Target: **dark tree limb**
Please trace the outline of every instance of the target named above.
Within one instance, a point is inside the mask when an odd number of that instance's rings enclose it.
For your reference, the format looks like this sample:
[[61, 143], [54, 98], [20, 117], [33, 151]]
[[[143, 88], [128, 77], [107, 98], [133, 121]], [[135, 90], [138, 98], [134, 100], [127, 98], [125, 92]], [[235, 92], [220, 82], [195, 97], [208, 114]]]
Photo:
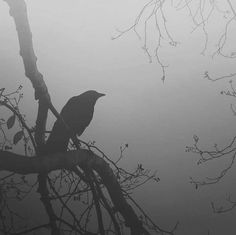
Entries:
[[49, 217], [50, 222], [50, 226], [52, 230], [51, 234], [53, 235], [57, 235], [60, 234], [60, 230], [58, 228], [56, 223], [57, 219], [57, 217], [54, 211], [51, 203], [49, 199], [49, 192], [47, 186], [47, 175], [45, 174], [39, 174], [38, 176], [38, 180], [39, 184], [38, 191], [41, 195], [41, 200]]
[[[36, 122], [35, 137], [35, 141], [37, 145], [36, 150], [37, 155], [40, 156], [44, 145], [44, 135], [46, 128], [46, 124], [49, 104], [51, 104], [50, 96], [46, 85], [44, 81], [43, 76], [38, 70], [36, 62], [38, 62], [34, 52], [32, 39], [32, 35], [29, 24], [27, 14], [27, 9], [24, 0], [4, 0], [9, 6], [10, 10], [10, 14], [13, 18], [15, 23], [18, 36], [19, 43], [20, 49], [20, 54], [23, 60], [25, 70], [25, 74], [30, 80], [34, 88], [35, 92], [35, 99], [39, 100], [38, 113]], [[48, 198], [48, 192], [46, 180], [47, 176], [43, 174], [39, 174], [38, 178], [39, 184], [38, 192], [41, 194], [41, 200], [46, 210], [50, 220], [50, 224], [52, 229], [52, 235], [55, 235], [59, 233], [56, 224], [55, 219], [55, 215], [50, 201]]]
[[100, 206], [99, 198], [98, 193], [95, 187], [94, 183], [94, 179], [92, 175], [92, 171], [88, 170], [87, 176], [89, 180], [89, 184], [93, 195], [94, 205], [95, 203], [96, 212], [98, 220], [99, 231], [101, 235], [105, 235], [105, 232], [103, 222], [102, 214]]
[[[130, 228], [131, 232], [131, 235], [149, 234], [144, 228], [141, 222], [130, 205], [127, 202], [122, 192], [121, 186], [109, 165], [105, 160], [89, 150], [84, 150], [80, 149], [80, 140], [77, 139], [74, 131], [69, 129], [68, 125], [64, 121], [52, 104], [46, 85], [43, 79], [43, 75], [38, 71], [36, 62], [37, 60], [33, 49], [32, 36], [28, 22], [26, 6], [24, 0], [3, 0], [10, 6], [10, 14], [13, 18], [15, 23], [19, 41], [20, 51], [23, 61], [25, 70], [25, 74], [30, 80], [35, 90], [35, 99], [39, 100], [38, 113], [36, 123], [35, 139], [36, 145], [36, 157], [29, 158], [24, 156], [4, 151], [0, 151], [0, 170], [5, 170], [14, 172], [20, 174], [39, 174], [38, 180], [39, 184], [38, 192], [41, 194], [41, 200], [49, 217], [50, 222], [49, 222], [53, 235], [60, 234], [56, 222], [61, 219], [56, 216], [49, 197], [49, 192], [47, 186], [47, 174], [53, 170], [62, 169], [67, 169], [76, 172], [80, 177], [82, 174], [75, 166], [79, 166], [85, 173], [87, 169], [96, 171], [101, 178], [104, 185], [107, 189], [115, 208], [116, 213], [119, 212], [124, 218], [126, 226]], [[44, 136], [48, 110], [49, 108], [59, 121], [61, 121], [69, 132], [72, 140], [78, 150], [64, 153], [59, 153], [52, 155], [44, 155], [42, 150], [44, 146]], [[99, 193], [93, 196], [99, 196]], [[98, 207], [99, 200], [97, 204]]]
[[64, 153], [58, 153], [40, 157], [42, 158], [34, 157], [26, 157], [22, 155], [16, 154], [12, 152], [4, 151], [0, 150], [0, 170], [10, 171], [16, 173], [25, 175], [32, 174], [44, 173], [48, 173], [54, 170], [63, 169], [70, 169], [76, 165], [85, 164], [87, 160], [86, 158], [91, 156], [86, 150], [71, 151]]
[[104, 195], [96, 178], [94, 176], [94, 180], [96, 185], [96, 189], [104, 205], [104, 206], [108, 212], [111, 218], [112, 222], [114, 226], [115, 231], [117, 235], [121, 235], [120, 229], [117, 221], [114, 214], [113, 213], [111, 206], [108, 204], [107, 200]]
[[16, 28], [19, 42], [20, 50], [20, 54], [23, 60], [25, 70], [25, 74], [30, 80], [34, 88], [35, 92], [35, 99], [39, 101], [39, 105], [37, 121], [35, 136], [36, 143], [38, 144], [38, 148], [44, 141], [44, 133], [46, 124], [48, 108], [46, 104], [50, 102], [50, 96], [46, 85], [44, 81], [43, 76], [38, 70], [36, 62], [37, 62], [37, 58], [35, 55], [33, 47], [32, 36], [29, 23], [28, 21], [26, 4], [25, 4], [24, 0], [17, 0], [19, 1], [11, 0], [4, 0], [8, 5], [10, 9], [10, 14], [13, 18], [15, 23]]
[[28, 158], [21, 155], [5, 151], [0, 151], [0, 170], [12, 171], [16, 173], [23, 174], [30, 174], [43, 172], [48, 173], [51, 171], [59, 169], [71, 169], [78, 164], [82, 169], [87, 167], [94, 170], [98, 173], [107, 189], [114, 205], [116, 209], [124, 218], [126, 222], [126, 226], [131, 228], [131, 233], [136, 235], [143, 234], [144, 229], [141, 222], [135, 213], [132, 208], [127, 202], [124, 197], [122, 190], [112, 170], [107, 162], [103, 159], [92, 152], [88, 150], [81, 149], [76, 151], [69, 151], [65, 153], [59, 153], [51, 155], [43, 156], [40, 158], [34, 157]]

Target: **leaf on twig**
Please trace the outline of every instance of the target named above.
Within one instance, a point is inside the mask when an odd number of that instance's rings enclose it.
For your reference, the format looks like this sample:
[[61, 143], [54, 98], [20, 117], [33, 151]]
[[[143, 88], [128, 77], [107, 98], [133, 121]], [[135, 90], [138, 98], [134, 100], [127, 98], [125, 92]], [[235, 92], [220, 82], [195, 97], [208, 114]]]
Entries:
[[11, 115], [7, 121], [7, 125], [8, 129], [11, 129], [15, 123], [16, 116], [13, 114], [12, 117]]
[[196, 144], [199, 140], [199, 137], [196, 135], [194, 135], [193, 138]]
[[1, 97], [5, 89], [6, 88], [1, 88], [0, 91], [0, 97]]
[[22, 139], [23, 135], [23, 131], [21, 131], [23, 130], [19, 131], [14, 135], [13, 140], [14, 145], [15, 145]]

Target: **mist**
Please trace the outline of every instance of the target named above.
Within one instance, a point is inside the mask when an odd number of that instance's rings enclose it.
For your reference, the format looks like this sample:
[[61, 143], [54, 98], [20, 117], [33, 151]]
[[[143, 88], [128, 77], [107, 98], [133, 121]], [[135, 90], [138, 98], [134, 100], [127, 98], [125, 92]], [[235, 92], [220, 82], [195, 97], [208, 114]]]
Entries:
[[[199, 180], [215, 176], [231, 162], [229, 158], [222, 159], [204, 164], [197, 165], [199, 157], [195, 154], [184, 150], [193, 144], [193, 135], [197, 135], [201, 146], [205, 149], [213, 149], [215, 144], [224, 148], [235, 136], [235, 118], [229, 104], [234, 103], [233, 98], [221, 95], [221, 91], [230, 87], [224, 80], [214, 83], [204, 78], [204, 71], [210, 71], [215, 77], [234, 72], [234, 61], [218, 57], [212, 60], [211, 55], [213, 48], [209, 46], [204, 56], [200, 54], [204, 45], [204, 33], [200, 30], [192, 31], [191, 20], [186, 12], [171, 10], [167, 17], [172, 34], [179, 43], [176, 47], [166, 46], [160, 50], [161, 57], [167, 66], [165, 83], [161, 82], [162, 70], [154, 58], [151, 64], [142, 49], [142, 41], [138, 40], [134, 33], [130, 32], [115, 40], [110, 40], [117, 33], [115, 28], [124, 29], [131, 25], [145, 1], [96, 1], [92, 0], [84, 1], [73, 0], [67, 1], [56, 0], [46, 1], [26, 0], [27, 8], [39, 70], [43, 74], [54, 105], [60, 111], [69, 98], [88, 90], [95, 90], [107, 95], [96, 104], [93, 120], [81, 137], [85, 141], [95, 141], [100, 148], [115, 161], [119, 158], [120, 146], [129, 143], [120, 164], [124, 169], [135, 169], [139, 163], [146, 168], [157, 172], [160, 182], [147, 184], [135, 191], [134, 197], [158, 224], [169, 229], [179, 220], [177, 235], [207, 235], [209, 230], [212, 235], [232, 235], [236, 233], [235, 219], [236, 210], [221, 214], [212, 213], [211, 202], [215, 202], [219, 206], [227, 206], [227, 196], [236, 197], [236, 192], [234, 188], [235, 165], [218, 184], [196, 188], [190, 182], [190, 177]], [[37, 112], [37, 103], [34, 99], [33, 87], [26, 78], [22, 61], [19, 55], [19, 46], [14, 23], [9, 14], [8, 6], [4, 1], [0, 1], [0, 86], [10, 91], [17, 89], [19, 85], [23, 86], [24, 99], [20, 106], [28, 121], [33, 127]], [[220, 30], [212, 24], [210, 43], [219, 35]], [[50, 114], [46, 129], [51, 129], [55, 118]], [[155, 43], [155, 35], [151, 35], [151, 43]]]

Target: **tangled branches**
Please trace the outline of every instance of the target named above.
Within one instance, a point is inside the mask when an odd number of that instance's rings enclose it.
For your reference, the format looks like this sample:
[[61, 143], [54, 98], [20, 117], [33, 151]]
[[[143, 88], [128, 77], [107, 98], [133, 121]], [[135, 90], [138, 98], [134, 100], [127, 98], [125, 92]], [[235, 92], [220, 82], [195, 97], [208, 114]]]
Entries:
[[[58, 208], [60, 211], [53, 211], [53, 215], [56, 222], [58, 231], [73, 234], [97, 234], [98, 231], [91, 231], [97, 218], [100, 234], [124, 234], [127, 230], [127, 225], [132, 228], [132, 222], [137, 227], [137, 222], [140, 222], [140, 230], [133, 230], [142, 234], [149, 234], [148, 230], [156, 232], [158, 234], [173, 234], [177, 225], [170, 231], [165, 230], [155, 224], [147, 214], [131, 196], [134, 190], [149, 181], [159, 182], [159, 178], [149, 170], [145, 170], [142, 164], [138, 164], [137, 168], [131, 172], [119, 167], [118, 163], [124, 156], [124, 152], [128, 148], [128, 144], [120, 147], [120, 155], [117, 161], [113, 161], [102, 151], [92, 143], [87, 143], [77, 140], [82, 142], [81, 151], [87, 151], [91, 159], [87, 156], [84, 161], [80, 156], [81, 161], [76, 168], [67, 169], [66, 164], [64, 169], [60, 169], [49, 172], [46, 175], [47, 186], [44, 200], [51, 205], [51, 208]], [[2, 222], [0, 230], [7, 234], [24, 234], [44, 228], [48, 229], [52, 223], [47, 223], [28, 228], [27, 225], [22, 226], [25, 218], [20, 215], [18, 211], [11, 207], [9, 202], [14, 201], [27, 201], [27, 196], [34, 193], [37, 187], [40, 191], [40, 178], [32, 180], [33, 178], [13, 173], [2, 176], [0, 180], [1, 198], [0, 202], [1, 210], [0, 216]], [[12, 103], [12, 100], [17, 101], [15, 96], [22, 95], [18, 93], [22, 88], [22, 87], [10, 95], [2, 93], [2, 98], [1, 105], [13, 112], [6, 122], [2, 122], [2, 126], [6, 125], [8, 129], [14, 128], [14, 124], [12, 115], [15, 115], [22, 129], [22, 133], [27, 132], [29, 136], [22, 134], [22, 137], [13, 143], [7, 138], [7, 134], [3, 127], [1, 127], [5, 137], [2, 144], [1, 158], [6, 154], [5, 150], [11, 151], [12, 147], [5, 148], [10, 144], [15, 145], [23, 143], [28, 147], [30, 144], [35, 145], [34, 134], [34, 128], [29, 128], [19, 110], [18, 103]], [[136, 214], [126, 201], [126, 200], [133, 204], [140, 216], [136, 218]], [[71, 145], [68, 153], [76, 151], [76, 145]], [[22, 161], [27, 158], [26, 151]], [[129, 221], [131, 215], [135, 221]], [[104, 161], [105, 160], [111, 164], [112, 168]], [[23, 165], [18, 163], [16, 166], [16, 170], [18, 166]], [[13, 156], [14, 162], [18, 158]], [[31, 155], [31, 159], [38, 158]], [[14, 165], [13, 161], [8, 165]], [[63, 158], [58, 159], [64, 162]], [[16, 139], [16, 134], [12, 140]], [[11, 157], [6, 157], [10, 161]], [[27, 161], [23, 164], [27, 166]]]
[[[164, 0], [152, 0], [145, 4], [136, 18], [133, 24], [125, 30], [121, 30], [117, 29], [117, 35], [112, 37], [113, 40], [119, 38], [130, 31], [132, 31], [135, 33], [139, 40], [143, 40], [143, 44], [142, 48], [144, 52], [148, 57], [150, 64], [152, 61], [152, 54], [153, 54], [150, 50], [148, 46], [148, 37], [151, 35], [148, 31], [148, 27], [151, 21], [154, 21], [156, 31], [158, 36], [154, 52], [155, 57], [162, 70], [162, 77], [161, 79], [164, 83], [166, 76], [166, 69], [167, 65], [165, 65], [159, 55], [159, 51], [161, 47], [161, 44], [165, 37], [166, 37], [170, 45], [175, 46], [178, 44], [173, 38], [170, 33], [167, 26], [167, 20], [165, 15], [164, 8], [166, 1]], [[144, 25], [144, 29], [142, 34], [138, 33], [137, 27], [143, 23]]]
[[[147, 56], [150, 63], [153, 61], [153, 55], [162, 70], [162, 77], [161, 79], [164, 83], [166, 76], [166, 69], [167, 65], [164, 64], [160, 55], [160, 49], [164, 46], [165, 40], [172, 46], [177, 46], [177, 41], [172, 37], [173, 32], [169, 28], [167, 22], [171, 20], [171, 16], [167, 16], [168, 0], [149, 0], [141, 9], [135, 19], [133, 24], [124, 30], [117, 29], [116, 35], [112, 37], [113, 40], [121, 37], [129, 32], [133, 31], [138, 39], [142, 41], [142, 48]], [[193, 24], [192, 32], [195, 32], [198, 28], [202, 30], [204, 37], [204, 43], [201, 54], [205, 56], [209, 41], [209, 36], [208, 25], [211, 20], [215, 23], [214, 15], [219, 14], [224, 20], [223, 31], [218, 38], [215, 51], [212, 53], [212, 57], [219, 55], [225, 58], [229, 58], [233, 59], [236, 55], [235, 51], [226, 52], [225, 49], [230, 37], [230, 29], [235, 23], [236, 12], [230, 0], [223, 1], [207, 0], [198, 0], [194, 1], [190, 0], [181, 0], [175, 1], [171, 0], [171, 5], [176, 11], [187, 10]], [[149, 38], [156, 37], [157, 34], [157, 38], [154, 50], [150, 49], [151, 45], [149, 45]], [[148, 29], [154, 24], [154, 33]], [[139, 30], [142, 25], [143, 29]]]

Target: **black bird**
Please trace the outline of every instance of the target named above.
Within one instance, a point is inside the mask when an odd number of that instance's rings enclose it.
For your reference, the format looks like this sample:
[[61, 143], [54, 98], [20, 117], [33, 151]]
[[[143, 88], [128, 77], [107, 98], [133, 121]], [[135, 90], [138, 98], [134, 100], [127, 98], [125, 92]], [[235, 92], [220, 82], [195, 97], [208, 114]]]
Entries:
[[[93, 90], [89, 90], [77, 96], [71, 97], [63, 108], [60, 114], [64, 120], [72, 130], [79, 136], [83, 133], [86, 128], [90, 123], [93, 117], [95, 103], [96, 103], [97, 99], [105, 95], [106, 94], [99, 93]], [[46, 143], [45, 149], [45, 153], [50, 153], [63, 152], [67, 151], [67, 148], [70, 137], [70, 133], [66, 129], [61, 121], [57, 120], [54, 124], [52, 131]]]

